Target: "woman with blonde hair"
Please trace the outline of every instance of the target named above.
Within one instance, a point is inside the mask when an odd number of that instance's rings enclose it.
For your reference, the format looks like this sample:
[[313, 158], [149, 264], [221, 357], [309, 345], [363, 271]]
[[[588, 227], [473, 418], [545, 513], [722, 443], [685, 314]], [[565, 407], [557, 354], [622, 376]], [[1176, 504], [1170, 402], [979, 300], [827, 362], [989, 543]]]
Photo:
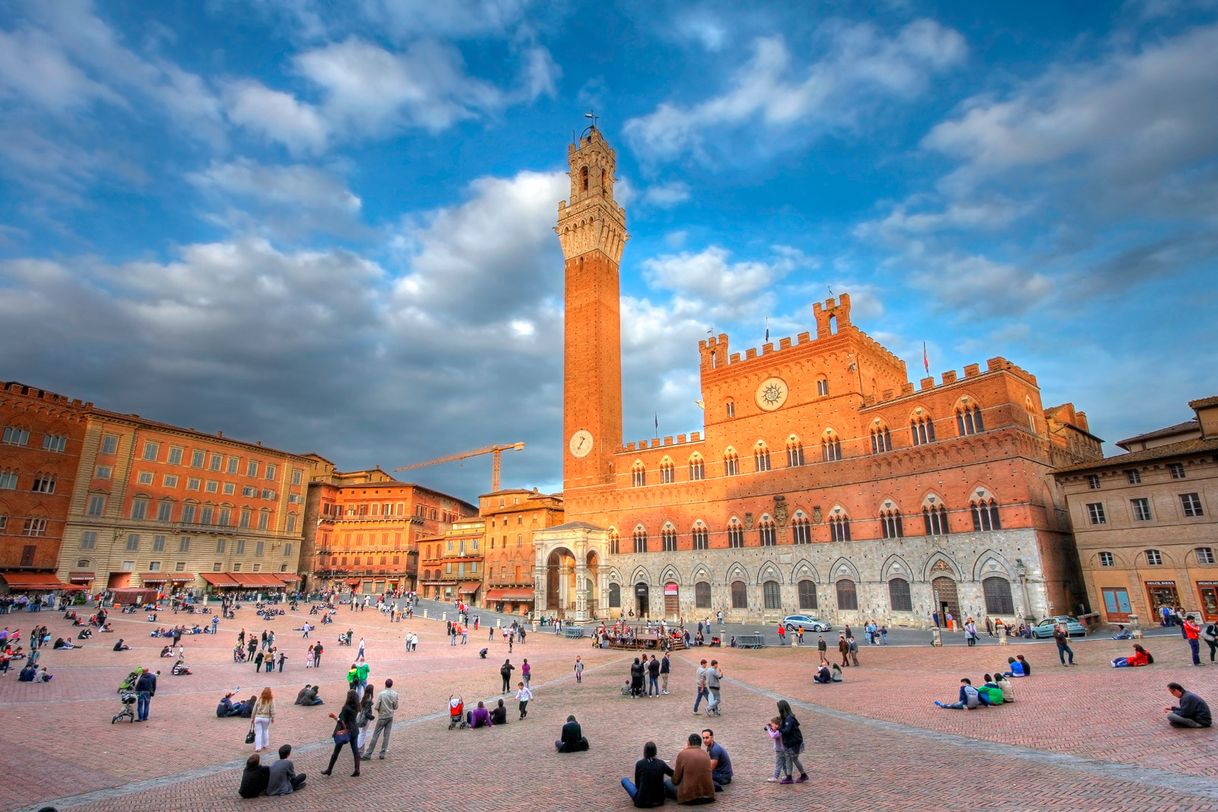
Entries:
[[274, 714], [274, 702], [271, 687], [264, 687], [253, 709], [253, 721], [255, 734], [254, 745], [256, 753], [269, 747], [269, 727], [273, 720]]

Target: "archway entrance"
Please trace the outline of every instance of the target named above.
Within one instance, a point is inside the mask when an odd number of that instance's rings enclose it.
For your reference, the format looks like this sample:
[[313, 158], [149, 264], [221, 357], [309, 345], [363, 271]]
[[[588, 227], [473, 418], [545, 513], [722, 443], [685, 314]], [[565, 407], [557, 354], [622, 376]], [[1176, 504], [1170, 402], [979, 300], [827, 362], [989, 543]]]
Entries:
[[945, 576], [932, 579], [932, 589], [935, 609], [938, 613], [940, 626], [947, 627], [947, 614], [950, 613], [954, 619], [954, 626], [958, 628], [961, 621], [958, 598], [957, 585], [953, 579]]
[[635, 612], [636, 617], [647, 617], [649, 614], [649, 585], [644, 582], [639, 582], [635, 584], [636, 607]]
[[664, 614], [666, 618], [676, 619], [680, 616], [679, 593], [679, 587], [677, 583], [673, 582], [669, 582], [664, 585]]
[[573, 613], [575, 609], [575, 595], [577, 587], [575, 576], [576, 557], [566, 548], [554, 549], [547, 559], [546, 576], [546, 609], [557, 613], [560, 617], [565, 617], [568, 611]]

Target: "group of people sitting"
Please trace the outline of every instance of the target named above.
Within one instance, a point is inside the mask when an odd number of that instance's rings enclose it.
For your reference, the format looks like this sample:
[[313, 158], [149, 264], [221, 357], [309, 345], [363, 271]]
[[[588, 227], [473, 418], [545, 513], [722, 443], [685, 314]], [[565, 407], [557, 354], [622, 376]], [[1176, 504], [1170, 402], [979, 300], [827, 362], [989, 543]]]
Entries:
[[715, 794], [731, 783], [733, 774], [730, 758], [722, 746], [715, 741], [713, 731], [705, 729], [699, 733], [690, 733], [686, 746], [678, 752], [673, 767], [658, 758], [656, 744], [650, 740], [644, 745], [643, 756], [635, 765], [634, 781], [624, 776], [620, 782], [636, 808], [649, 808], [663, 806], [667, 799], [675, 799], [678, 804], [691, 805], [715, 802]]
[[307, 684], [298, 694], [294, 703], [295, 705], [306, 706], [322, 705], [325, 702], [318, 696], [319, 686]]
[[242, 775], [238, 793], [242, 798], [251, 799], [262, 795], [273, 796], [287, 795], [305, 788], [306, 774], [296, 772], [290, 757], [292, 750], [291, 745], [285, 744], [278, 749], [278, 760], [267, 766], [261, 764], [261, 757], [258, 753], [250, 754]]
[[816, 673], [813, 678], [814, 682], [820, 684], [827, 684], [833, 682], [843, 682], [843, 674], [839, 665], [835, 663], [830, 664], [823, 656]]
[[31, 663], [26, 665], [20, 672], [18, 680], [22, 682], [48, 682], [54, 677], [47, 670], [45, 666], [39, 667]]
[[217, 718], [237, 717], [242, 718], [250, 718], [257, 700], [257, 696], [253, 695], [246, 700], [232, 701], [233, 691], [224, 695], [216, 707], [216, 714]]
[[474, 729], [508, 724], [507, 709], [502, 698], [498, 699], [497, 704], [494, 708], [487, 708], [484, 701], [478, 701], [476, 707], [468, 712], [464, 712], [464, 703], [462, 698], [458, 696], [451, 696], [449, 702], [450, 722], [449, 726], [450, 730], [456, 727]]
[[957, 701], [952, 703], [945, 703], [938, 700], [934, 701], [935, 706], [945, 709], [976, 709], [980, 707], [998, 706], [1016, 700], [1009, 674], [997, 673], [995, 675], [985, 674], [982, 687], [974, 687], [970, 678], [962, 678]]

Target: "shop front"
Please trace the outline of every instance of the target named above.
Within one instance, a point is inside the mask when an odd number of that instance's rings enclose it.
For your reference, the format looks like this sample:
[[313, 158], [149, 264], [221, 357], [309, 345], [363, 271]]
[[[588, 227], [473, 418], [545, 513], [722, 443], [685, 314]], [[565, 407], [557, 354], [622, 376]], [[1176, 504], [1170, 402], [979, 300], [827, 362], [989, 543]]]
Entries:
[[1200, 609], [1205, 620], [1210, 621], [1218, 620], [1218, 581], [1198, 581], [1197, 585], [1200, 602]]
[[1148, 623], [1159, 623], [1163, 615], [1163, 607], [1167, 607], [1174, 611], [1176, 607], [1181, 605], [1175, 580], [1146, 580], [1145, 585], [1147, 590], [1148, 602], [1151, 612], [1151, 617], [1147, 619]]

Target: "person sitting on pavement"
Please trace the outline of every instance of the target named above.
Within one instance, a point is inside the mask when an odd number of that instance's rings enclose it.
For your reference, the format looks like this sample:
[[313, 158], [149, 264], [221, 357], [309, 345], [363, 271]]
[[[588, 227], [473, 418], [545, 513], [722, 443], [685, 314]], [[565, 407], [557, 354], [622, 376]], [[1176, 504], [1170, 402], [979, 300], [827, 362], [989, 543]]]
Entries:
[[1179, 701], [1178, 705], [1165, 708], [1168, 715], [1168, 721], [1173, 727], [1184, 728], [1208, 728], [1212, 726], [1212, 718], [1210, 709], [1207, 703], [1197, 695], [1184, 689], [1179, 683], [1172, 682], [1168, 684], [1168, 690]]
[[814, 682], [821, 684], [828, 684], [831, 680], [831, 673], [828, 662], [822, 659], [820, 664], [814, 677]]
[[240, 797], [248, 799], [257, 797], [265, 794], [268, 787], [270, 768], [261, 764], [259, 753], [253, 753], [248, 758], [242, 775], [238, 793]]
[[294, 703], [295, 705], [306, 706], [314, 706], [324, 704], [324, 701], [318, 697], [318, 685], [306, 685], [298, 694]]
[[32, 664], [27, 664], [19, 673], [18, 681], [27, 682], [34, 682], [37, 675], [37, 667]]
[[192, 672], [182, 659], [179, 658], [174, 664], [171, 669], [171, 675], [177, 676], [186, 675], [191, 675]]
[[1003, 673], [1006, 677], [1017, 678], [1026, 676], [1024, 669], [1024, 664], [1019, 660], [1013, 657], [1008, 657], [1007, 663], [1009, 670]]
[[1124, 625], [1118, 624], [1118, 631], [1111, 638], [1115, 640], [1126, 640], [1132, 638], [1132, 632], [1125, 627]]
[[673, 775], [673, 769], [665, 762], [657, 757], [657, 748], [654, 742], [649, 741], [644, 745], [643, 758], [636, 762], [633, 782], [625, 777], [621, 778], [621, 784], [632, 800], [636, 808], [650, 808], [663, 806], [667, 798], [676, 798], [675, 788], [671, 788], [665, 777]]
[[130, 650], [130, 646], [124, 643], [124, 639], [120, 638], [115, 644], [112, 650], [116, 652]]
[[68, 649], [83, 648], [83, 646], [75, 645], [69, 640], [65, 640], [64, 638], [57, 638], [53, 645], [53, 649]]
[[302, 773], [296, 774], [293, 762], [290, 759], [292, 749], [291, 745], [285, 744], [278, 749], [279, 758], [269, 767], [268, 783], [266, 794], [270, 796], [286, 795], [304, 788], [306, 774]]
[[993, 706], [997, 706], [1003, 704], [1004, 700], [1004, 696], [1001, 688], [990, 674], [984, 674], [984, 684], [978, 689], [979, 699], [982, 705]]
[[993, 679], [1002, 691], [1003, 699], [1004, 703], [1010, 703], [1015, 701], [1015, 693], [1013, 685], [1009, 679], [1003, 674], [997, 673]]
[[589, 750], [589, 742], [582, 734], [582, 729], [574, 715], [569, 715], [561, 731], [560, 739], [555, 742], [556, 750], [560, 753], [582, 752]]
[[733, 775], [731, 760], [723, 746], [715, 741], [713, 730], [708, 728], [701, 731], [701, 737], [712, 766], [712, 777], [716, 791], [722, 791], [723, 787], [731, 783]]
[[486, 708], [483, 701], [478, 701], [476, 708], [468, 712], [466, 721], [469, 727], [473, 729], [484, 727], [491, 727], [493, 723], [489, 712]]
[[831, 663], [831, 682], [838, 683], [843, 682], [843, 673], [841, 667], [836, 663]]
[[238, 706], [241, 703], [234, 703], [232, 700], [233, 693], [229, 692], [223, 696], [217, 705], [216, 710], [216, 714], [217, 718], [224, 718], [237, 716], [241, 715]]
[[1117, 657], [1111, 661], [1112, 666], [1116, 668], [1127, 667], [1137, 667], [1149, 665], [1154, 662], [1153, 656], [1140, 644], [1133, 644], [1134, 651], [1129, 657]]
[[496, 707], [490, 712], [492, 725], [507, 725], [507, 710], [503, 699], [500, 698]]
[[979, 691], [972, 686], [970, 678], [962, 678], [958, 699], [955, 703], [947, 704], [937, 700], [934, 701], [935, 706], [946, 709], [977, 709], [980, 705]]
[[715, 801], [715, 788], [712, 776], [712, 766], [710, 757], [701, 749], [702, 739], [698, 733], [691, 733], [688, 738], [688, 745], [679, 752], [675, 760], [674, 773], [671, 782], [677, 792], [677, 803], [689, 805], [711, 803]]

